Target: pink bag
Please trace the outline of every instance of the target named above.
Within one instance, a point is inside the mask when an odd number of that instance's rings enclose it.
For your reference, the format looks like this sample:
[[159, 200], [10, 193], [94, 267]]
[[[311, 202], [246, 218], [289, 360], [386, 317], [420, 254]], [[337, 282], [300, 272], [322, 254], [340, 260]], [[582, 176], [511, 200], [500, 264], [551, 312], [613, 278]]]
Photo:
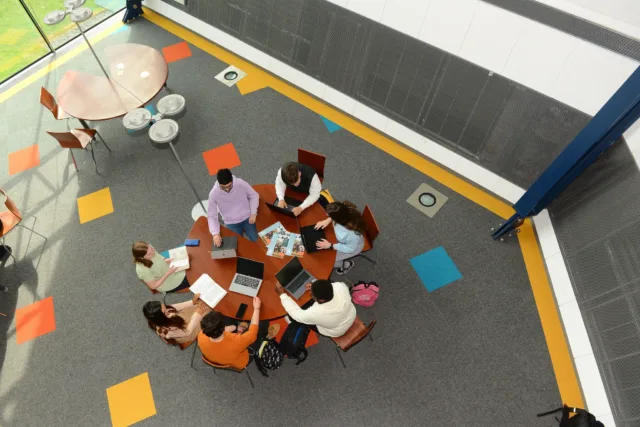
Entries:
[[379, 289], [378, 285], [374, 282], [367, 283], [360, 280], [351, 290], [352, 300], [354, 304], [357, 304], [362, 306], [369, 307], [373, 305], [377, 299], [379, 295]]

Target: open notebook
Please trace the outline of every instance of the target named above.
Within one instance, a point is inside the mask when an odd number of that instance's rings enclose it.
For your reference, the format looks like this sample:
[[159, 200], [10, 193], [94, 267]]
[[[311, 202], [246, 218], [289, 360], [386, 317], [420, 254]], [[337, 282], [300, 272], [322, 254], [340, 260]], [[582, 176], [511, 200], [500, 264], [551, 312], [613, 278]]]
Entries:
[[190, 268], [189, 257], [185, 246], [182, 246], [169, 250], [169, 258], [172, 259], [170, 267], [177, 267], [177, 271], [181, 271], [186, 270]]
[[195, 294], [200, 294], [200, 300], [206, 303], [209, 307], [214, 308], [228, 292], [218, 285], [209, 275], [205, 273], [199, 277], [196, 281], [189, 289]]

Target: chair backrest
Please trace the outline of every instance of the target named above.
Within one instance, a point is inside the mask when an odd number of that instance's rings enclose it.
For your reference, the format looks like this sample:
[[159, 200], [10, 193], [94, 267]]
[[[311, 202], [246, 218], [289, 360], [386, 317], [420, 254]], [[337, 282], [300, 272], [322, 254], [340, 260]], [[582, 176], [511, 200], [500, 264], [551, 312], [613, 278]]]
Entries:
[[324, 170], [326, 158], [325, 156], [309, 151], [301, 149], [298, 149], [298, 163], [304, 164], [313, 168], [320, 179], [324, 179]]
[[211, 361], [208, 359], [203, 355], [202, 356], [202, 360], [207, 364], [217, 369], [222, 369], [232, 371], [237, 373], [241, 373], [244, 369], [238, 369], [235, 367], [228, 365], [221, 365]]
[[84, 148], [80, 140], [71, 132], [57, 132], [45, 131], [57, 140], [62, 148]]
[[197, 340], [194, 340], [182, 343], [177, 342], [175, 339], [169, 339], [169, 340], [159, 335], [158, 336], [168, 345], [177, 346], [182, 350], [186, 349], [187, 348]]
[[374, 240], [379, 236], [380, 230], [374, 217], [370, 207], [366, 204], [363, 214], [363, 219], [365, 223], [366, 229], [366, 233], [371, 245], [373, 245]]
[[56, 119], [58, 118], [58, 110], [59, 108], [57, 103], [51, 93], [47, 91], [44, 87], [41, 87], [40, 102], [44, 107], [51, 111], [51, 112]]
[[377, 321], [373, 321], [368, 325], [364, 324], [364, 322], [357, 316], [354, 322], [347, 332], [343, 335], [339, 337], [332, 337], [332, 340], [344, 351], [346, 351], [355, 345], [367, 336], [371, 331], [375, 325]]
[[5, 205], [10, 212], [15, 216], [20, 219], [22, 219], [21, 214], [18, 209], [14, 202], [6, 192], [5, 190], [1, 189], [0, 188], [0, 193], [1, 193], [6, 197], [5, 204]]

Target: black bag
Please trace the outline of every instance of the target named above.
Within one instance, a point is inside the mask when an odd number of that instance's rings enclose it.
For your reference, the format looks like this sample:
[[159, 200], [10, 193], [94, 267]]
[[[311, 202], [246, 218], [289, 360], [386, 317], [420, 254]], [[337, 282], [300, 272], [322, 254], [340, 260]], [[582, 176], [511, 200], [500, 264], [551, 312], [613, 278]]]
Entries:
[[292, 319], [291, 323], [287, 327], [280, 341], [279, 348], [283, 355], [288, 358], [297, 359], [296, 365], [298, 365], [307, 359], [308, 352], [305, 346], [310, 331], [309, 327]]
[[[562, 417], [559, 421], [557, 417], [556, 418], [559, 423], [559, 427], [605, 427], [604, 424], [596, 420], [595, 416], [583, 409], [568, 406], [564, 405], [563, 407], [537, 415], [537, 417], [541, 417], [562, 411]], [[577, 414], [570, 418], [571, 413]]]
[[283, 355], [274, 339], [263, 340], [258, 351], [254, 356], [256, 366], [263, 376], [268, 377], [267, 370], [276, 370], [283, 364]]

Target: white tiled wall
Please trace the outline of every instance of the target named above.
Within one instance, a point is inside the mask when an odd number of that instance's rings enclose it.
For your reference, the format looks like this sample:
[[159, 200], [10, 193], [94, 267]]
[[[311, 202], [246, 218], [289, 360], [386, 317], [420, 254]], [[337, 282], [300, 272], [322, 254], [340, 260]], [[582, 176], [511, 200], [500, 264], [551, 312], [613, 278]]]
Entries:
[[465, 39], [466, 34], [476, 9], [480, 2], [477, 0], [431, 0], [419, 34], [420, 39], [445, 51], [457, 54]]
[[432, 0], [394, 0], [392, 3], [388, 1], [384, 9], [381, 22], [385, 25], [396, 29], [417, 39], [418, 37], [428, 9]]

